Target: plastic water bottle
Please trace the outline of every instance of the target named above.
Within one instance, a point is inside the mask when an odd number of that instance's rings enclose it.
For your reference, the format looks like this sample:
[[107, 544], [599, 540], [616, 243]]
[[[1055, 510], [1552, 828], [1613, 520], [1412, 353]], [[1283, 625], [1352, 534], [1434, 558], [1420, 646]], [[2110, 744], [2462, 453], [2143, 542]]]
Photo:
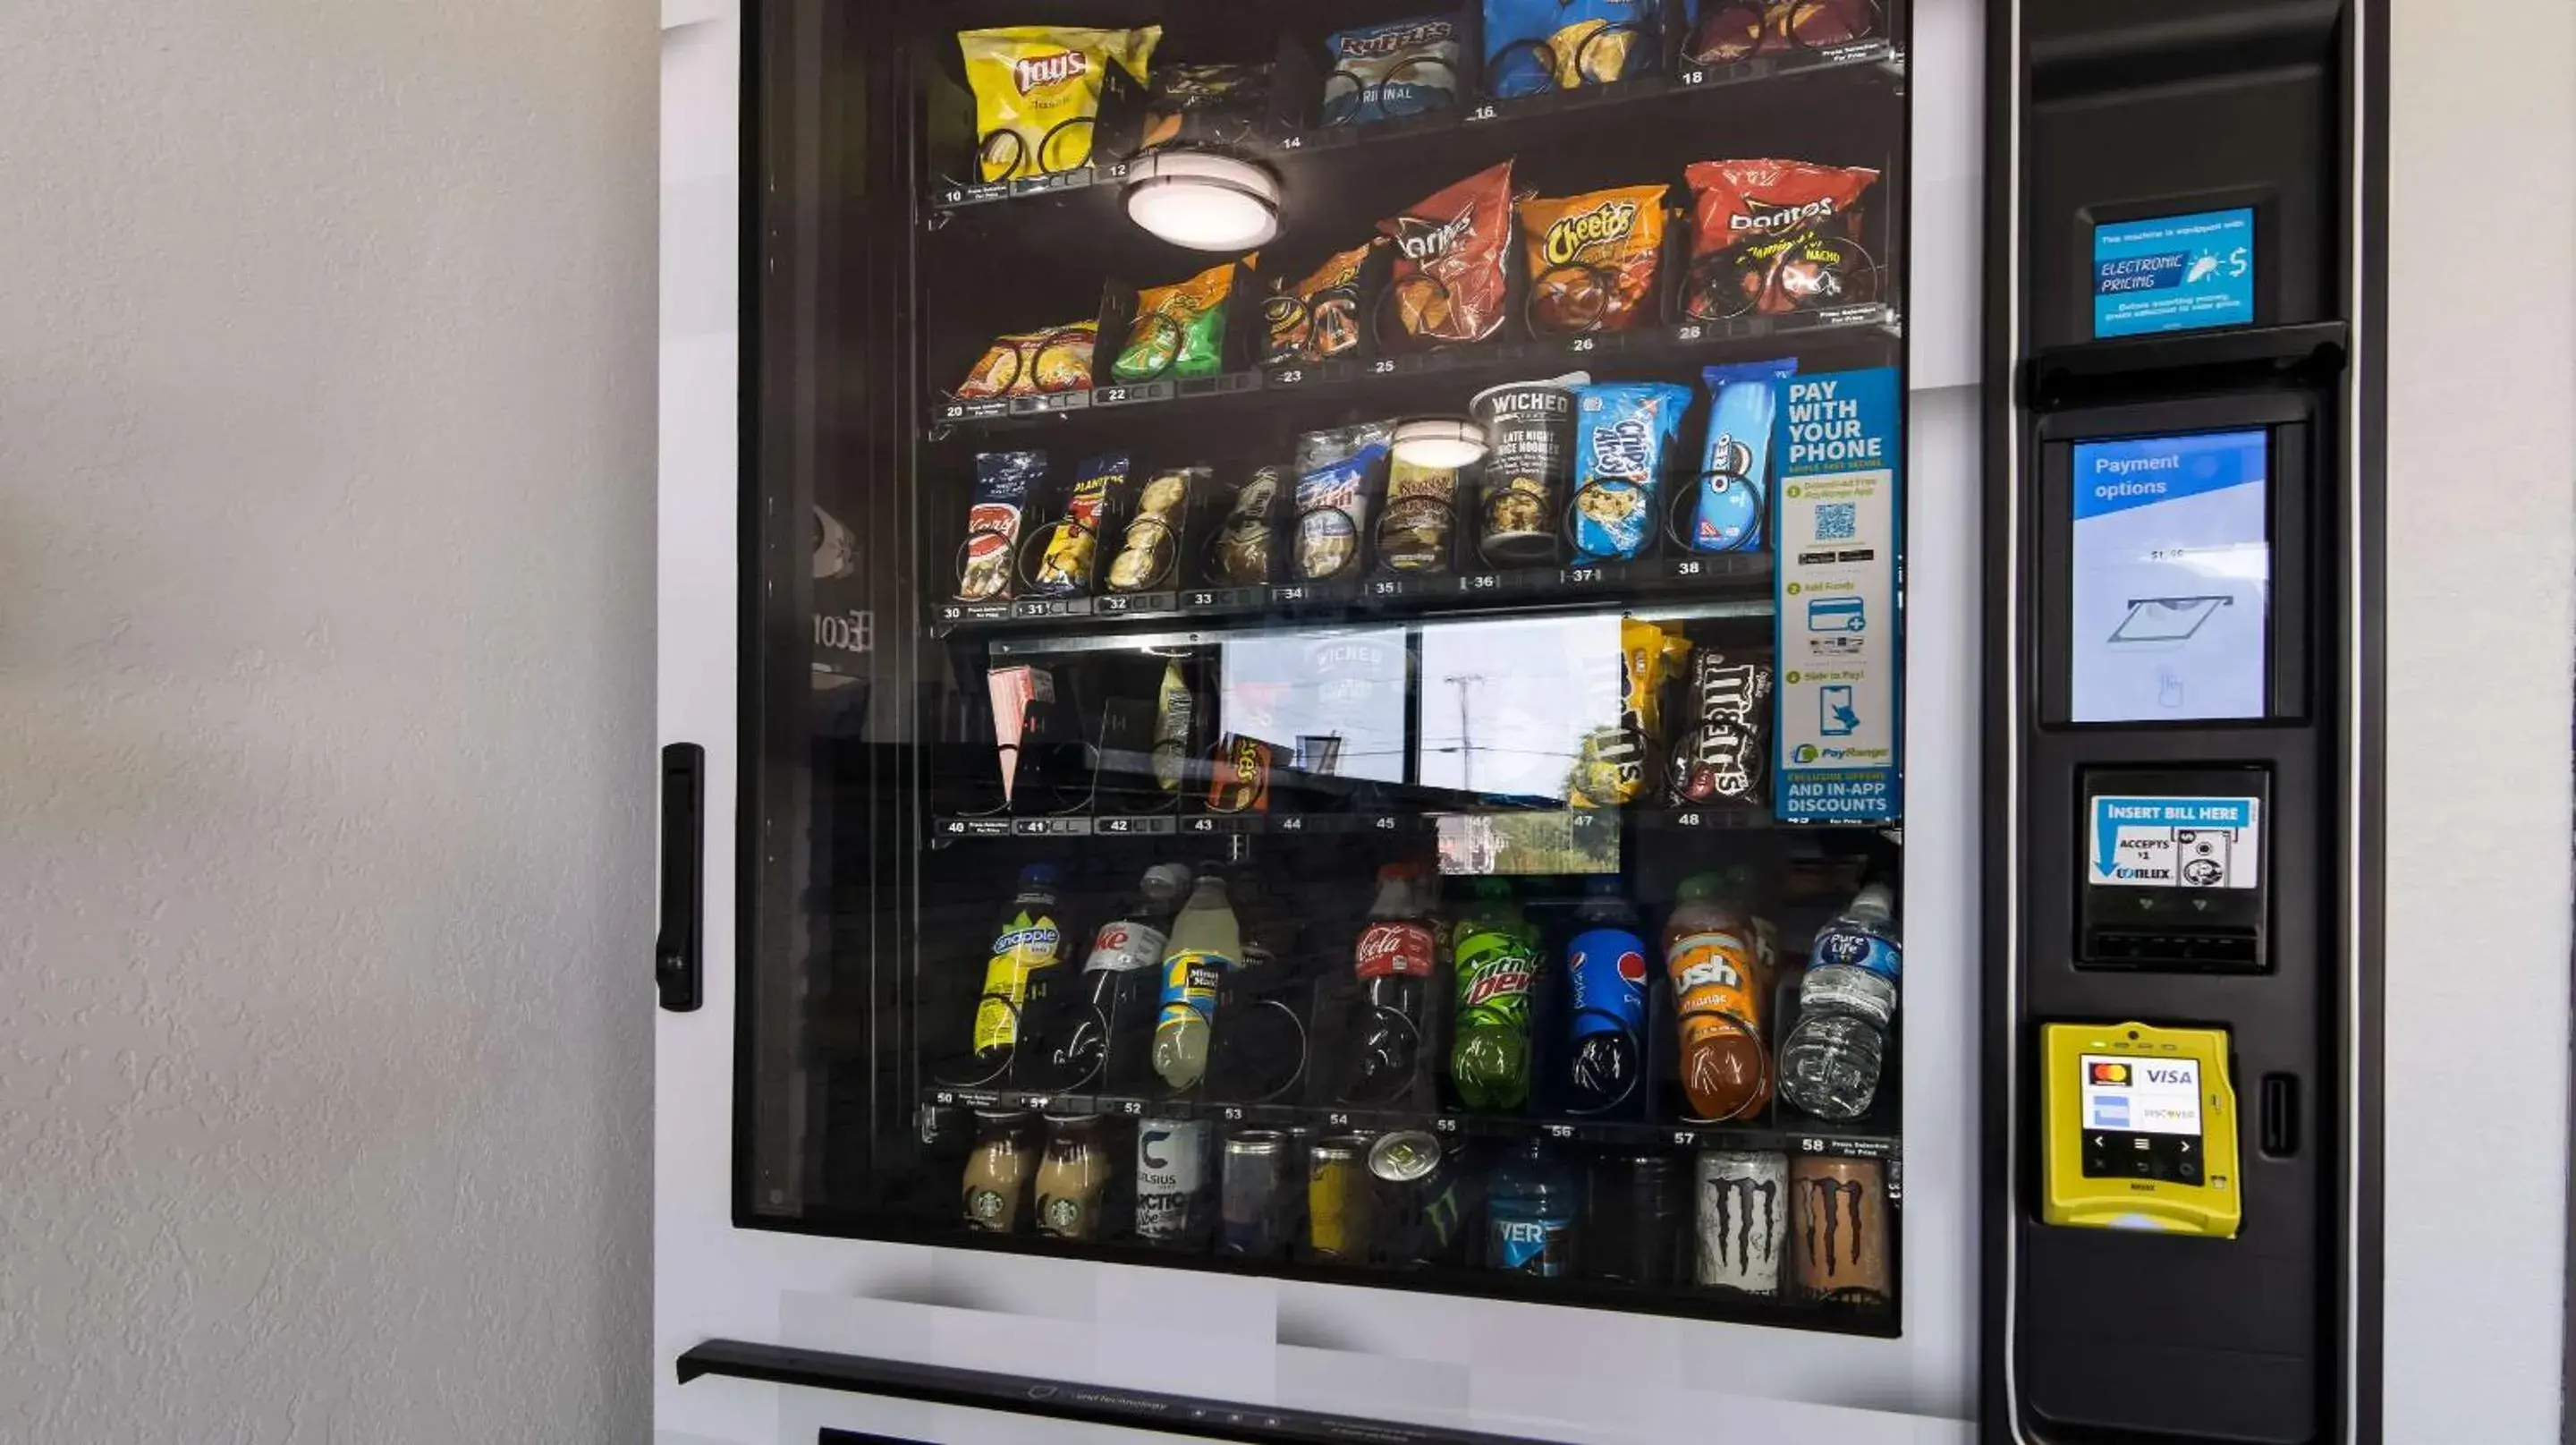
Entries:
[[1846, 910], [1817, 934], [1800, 990], [1800, 1018], [1780, 1047], [1781, 1092], [1792, 1104], [1820, 1120], [1851, 1121], [1870, 1109], [1878, 1084], [1887, 1032], [1897, 1012], [1901, 957], [1890, 889], [1874, 883], [1863, 888]]

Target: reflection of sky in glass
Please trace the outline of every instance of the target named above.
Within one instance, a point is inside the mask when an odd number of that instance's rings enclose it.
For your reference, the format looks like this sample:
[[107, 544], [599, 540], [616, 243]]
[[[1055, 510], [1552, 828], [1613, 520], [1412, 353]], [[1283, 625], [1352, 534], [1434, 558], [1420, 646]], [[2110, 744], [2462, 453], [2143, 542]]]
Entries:
[[1220, 706], [1216, 732], [1248, 735], [1273, 744], [1283, 764], [1296, 757], [1301, 737], [1339, 737], [1336, 776], [1402, 784], [1405, 764], [1406, 630], [1399, 627], [1231, 637], [1222, 644]]
[[1615, 615], [1424, 626], [1421, 633], [1420, 782], [1427, 787], [1562, 799], [1583, 736], [1595, 729], [1617, 725], [1621, 618]]

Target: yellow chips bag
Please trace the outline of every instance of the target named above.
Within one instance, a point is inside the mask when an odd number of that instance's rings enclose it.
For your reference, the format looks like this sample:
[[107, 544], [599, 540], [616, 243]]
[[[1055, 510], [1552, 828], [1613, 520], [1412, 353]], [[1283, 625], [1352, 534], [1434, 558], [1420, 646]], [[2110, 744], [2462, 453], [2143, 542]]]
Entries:
[[1596, 729], [1581, 740], [1567, 793], [1570, 806], [1585, 810], [1619, 806], [1636, 800], [1645, 792], [1656, 758], [1663, 746], [1662, 694], [1667, 681], [1692, 652], [1692, 644], [1679, 630], [1624, 616], [1620, 625], [1621, 646], [1620, 715], [1617, 725]]
[[1149, 58], [1161, 35], [1159, 25], [1127, 30], [1027, 26], [962, 32], [958, 36], [968, 82], [976, 101], [980, 175], [987, 182], [1075, 170], [1090, 163], [1096, 118], [1107, 66], [1113, 62], [1141, 84], [1147, 81]]

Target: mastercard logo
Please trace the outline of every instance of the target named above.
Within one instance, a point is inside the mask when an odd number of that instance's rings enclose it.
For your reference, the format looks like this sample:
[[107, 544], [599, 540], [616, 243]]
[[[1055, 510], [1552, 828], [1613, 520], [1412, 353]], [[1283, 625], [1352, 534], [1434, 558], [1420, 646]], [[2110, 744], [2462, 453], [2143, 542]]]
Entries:
[[2130, 1078], [2130, 1069], [2125, 1063], [2097, 1062], [2090, 1065], [2092, 1083], [2099, 1085], [2126, 1085]]

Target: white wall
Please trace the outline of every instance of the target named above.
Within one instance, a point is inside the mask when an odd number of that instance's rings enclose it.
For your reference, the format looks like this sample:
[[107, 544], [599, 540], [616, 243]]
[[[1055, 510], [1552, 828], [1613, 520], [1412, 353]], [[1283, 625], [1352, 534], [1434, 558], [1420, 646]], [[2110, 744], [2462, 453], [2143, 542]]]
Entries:
[[[2576, 284], [2576, 171], [2567, 156], [2576, 123], [2576, 8], [2557, 0], [2475, 5], [2393, 0], [2388, 474], [2386, 1427], [2390, 1442], [2549, 1441], [2559, 1438], [2568, 1132], [2571, 652], [2576, 650], [2576, 423]], [[2530, 247], [2506, 284], [2461, 284], [2462, 238], [2493, 222]]]
[[651, 8], [609, 0], [20, 0], [0, 7], [0, 1439], [12, 1442], [633, 1442], [648, 1434], [656, 24]]

